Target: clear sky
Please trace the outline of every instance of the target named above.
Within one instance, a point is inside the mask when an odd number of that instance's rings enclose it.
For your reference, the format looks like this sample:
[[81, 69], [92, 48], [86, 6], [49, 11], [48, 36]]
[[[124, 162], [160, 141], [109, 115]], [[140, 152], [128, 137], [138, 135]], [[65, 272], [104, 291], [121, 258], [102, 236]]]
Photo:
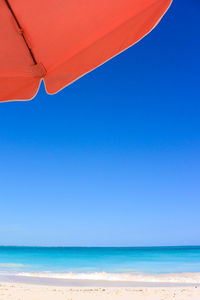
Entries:
[[46, 95], [43, 85], [36, 98], [29, 102], [13, 102], [0, 104], [0, 244], [17, 245], [129, 246], [144, 245], [185, 245], [200, 244], [200, 41], [199, 0], [175, 0], [172, 6], [159, 25], [139, 43], [53, 96]]

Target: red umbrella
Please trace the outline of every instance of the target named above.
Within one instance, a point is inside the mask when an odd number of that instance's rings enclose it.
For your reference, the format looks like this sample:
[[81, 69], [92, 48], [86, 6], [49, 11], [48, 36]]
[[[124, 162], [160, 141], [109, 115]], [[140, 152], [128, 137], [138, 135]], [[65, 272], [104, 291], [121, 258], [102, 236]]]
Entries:
[[100, 65], [137, 42], [154, 28], [171, 4], [172, 0], [27, 0], [0, 0], [0, 101], [19, 100], [25, 100], [33, 98], [37, 92], [42, 78], [44, 81], [47, 93], [54, 94], [66, 86]]

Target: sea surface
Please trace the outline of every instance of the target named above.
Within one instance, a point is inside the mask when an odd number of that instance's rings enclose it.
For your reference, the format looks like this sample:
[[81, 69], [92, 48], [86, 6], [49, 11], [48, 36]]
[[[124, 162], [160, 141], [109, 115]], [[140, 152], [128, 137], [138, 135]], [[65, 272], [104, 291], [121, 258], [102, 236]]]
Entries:
[[141, 247], [117, 248], [63, 247], [14, 247], [0, 246], [0, 274], [12, 274], [22, 276], [32, 276], [54, 278], [98, 280], [135, 281], [145, 281], [152, 282], [156, 281], [169, 282], [183, 282], [200, 283], [200, 246], [186, 247]]

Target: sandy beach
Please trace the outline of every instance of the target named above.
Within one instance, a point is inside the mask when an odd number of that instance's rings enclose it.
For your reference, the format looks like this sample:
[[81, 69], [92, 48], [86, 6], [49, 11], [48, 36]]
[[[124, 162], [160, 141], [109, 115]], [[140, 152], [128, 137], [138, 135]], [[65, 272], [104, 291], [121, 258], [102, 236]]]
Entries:
[[12, 283], [0, 282], [0, 299], [3, 300], [72, 300], [90, 300], [94, 299], [101, 300], [115, 300], [120, 299], [133, 300], [166, 300], [176, 299], [179, 300], [200, 300], [200, 286], [182, 287], [119, 287], [68, 287], [41, 285], [21, 283]]

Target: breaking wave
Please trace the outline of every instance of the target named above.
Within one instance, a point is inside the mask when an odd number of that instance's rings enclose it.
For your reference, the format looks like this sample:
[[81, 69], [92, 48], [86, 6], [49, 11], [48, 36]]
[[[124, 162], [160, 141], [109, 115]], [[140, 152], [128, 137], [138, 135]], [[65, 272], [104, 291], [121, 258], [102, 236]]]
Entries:
[[190, 283], [188, 284], [195, 283], [200, 283], [200, 273], [176, 273], [178, 274], [173, 273], [169, 274], [149, 274], [127, 273], [108, 273], [104, 272], [86, 273], [52, 273], [48, 272], [40, 273], [35, 273], [21, 272], [16, 274], [19, 276], [31, 277], [48, 278], [60, 279], [77, 280], [85, 280], [108, 281], [113, 281], [134, 282], [138, 282], [161, 283]]

